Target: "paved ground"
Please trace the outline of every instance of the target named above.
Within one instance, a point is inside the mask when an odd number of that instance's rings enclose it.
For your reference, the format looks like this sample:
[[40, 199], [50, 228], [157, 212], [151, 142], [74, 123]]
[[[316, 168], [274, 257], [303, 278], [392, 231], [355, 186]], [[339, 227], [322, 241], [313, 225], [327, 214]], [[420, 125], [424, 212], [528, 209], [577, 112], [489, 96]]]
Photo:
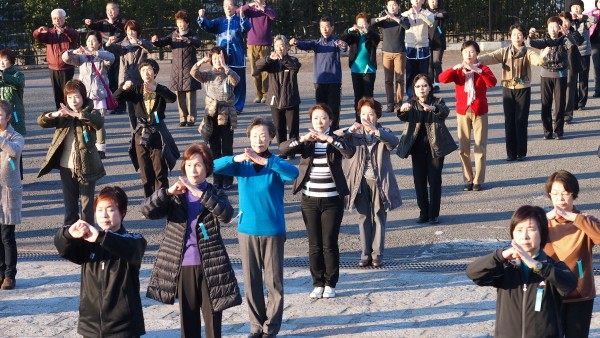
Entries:
[[[436, 336], [486, 336], [493, 333], [494, 291], [474, 286], [459, 270], [474, 257], [506, 244], [508, 218], [522, 204], [551, 205], [543, 192], [543, 184], [550, 173], [562, 168], [574, 172], [579, 179], [582, 190], [576, 204], [582, 210], [599, 216], [600, 162], [596, 154], [600, 138], [599, 99], [589, 99], [587, 110], [575, 112], [575, 123], [565, 127], [565, 138], [560, 141], [543, 141], [540, 118], [539, 82], [535, 81], [530, 119], [528, 161], [505, 163], [504, 129], [500, 87], [490, 89], [490, 126], [486, 181], [483, 192], [462, 192], [463, 181], [457, 152], [450, 155], [445, 160], [442, 207], [439, 225], [416, 225], [414, 220], [418, 214], [413, 187], [410, 160], [393, 159], [405, 204], [388, 215], [385, 261], [388, 269], [352, 269], [358, 258], [359, 239], [355, 213], [346, 213], [340, 237], [343, 270], [338, 289], [340, 298], [327, 301], [310, 301], [307, 296], [311, 288], [306, 259], [308, 245], [299, 207], [299, 199], [288, 192], [285, 197], [288, 238], [286, 245], [286, 307], [281, 335], [310, 337], [329, 336], [388, 336], [393, 337]], [[16, 337], [33, 336], [74, 336], [77, 317], [79, 267], [66, 262], [47, 260], [55, 254], [51, 237], [62, 222], [62, 203], [61, 187], [57, 172], [37, 179], [37, 173], [44, 159], [53, 131], [40, 129], [34, 121], [41, 112], [54, 109], [47, 70], [26, 70], [26, 105], [28, 134], [26, 138], [23, 222], [18, 228], [17, 240], [21, 255], [17, 291], [0, 292], [0, 336]], [[125, 115], [110, 115], [106, 120], [108, 131], [108, 157], [105, 163], [108, 175], [98, 182], [98, 186], [117, 184], [125, 188], [130, 198], [130, 206], [125, 225], [130, 229], [143, 233], [150, 243], [146, 254], [151, 259], [157, 250], [164, 222], [142, 220], [138, 206], [143, 198], [138, 173], [134, 172], [126, 152], [130, 135]], [[169, 337], [178, 335], [178, 307], [160, 305], [143, 297], [148, 336]], [[301, 53], [301, 131], [310, 126], [305, 112], [313, 102], [312, 73], [312, 57]], [[189, 143], [200, 140], [196, 128], [179, 128], [175, 105], [169, 105], [167, 123], [182, 151]], [[241, 336], [248, 331], [246, 309], [242, 306], [225, 312], [224, 333], [228, 336]], [[247, 144], [245, 128], [253, 115], [269, 116], [266, 106], [247, 103], [236, 134], [235, 151], [240, 153]], [[348, 68], [344, 67], [344, 76], [341, 126], [353, 122], [351, 84]], [[228, 250], [235, 261], [239, 253], [234, 225], [223, 228]], [[400, 135], [403, 128], [394, 115], [387, 113], [381, 121]], [[453, 109], [455, 100], [453, 86], [445, 85], [440, 95]], [[376, 85], [376, 98], [384, 101], [383, 74], [379, 69]], [[596, 303], [592, 334], [600, 337], [600, 307]], [[459, 62], [459, 53], [449, 52], [445, 57], [444, 69]], [[170, 65], [162, 63], [158, 81], [167, 84]], [[446, 121], [456, 139], [454, 112]], [[151, 266], [143, 265], [143, 284], [147, 282]], [[254, 92], [248, 77], [248, 103], [252, 100]], [[237, 195], [235, 189], [229, 194], [233, 205], [237, 206]], [[203, 107], [203, 93], [199, 92], [198, 107]], [[236, 272], [241, 282], [241, 267], [236, 264]], [[499, 76], [499, 66], [491, 68]]]

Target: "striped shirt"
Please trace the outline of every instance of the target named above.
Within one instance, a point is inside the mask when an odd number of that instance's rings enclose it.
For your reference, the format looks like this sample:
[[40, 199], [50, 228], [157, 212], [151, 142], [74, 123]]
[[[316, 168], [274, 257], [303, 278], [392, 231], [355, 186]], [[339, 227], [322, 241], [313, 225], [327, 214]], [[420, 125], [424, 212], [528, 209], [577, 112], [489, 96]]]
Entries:
[[303, 194], [313, 197], [328, 197], [339, 196], [329, 167], [326, 150], [328, 145], [326, 142], [316, 142], [315, 145], [314, 154], [310, 171], [309, 178], [302, 190]]

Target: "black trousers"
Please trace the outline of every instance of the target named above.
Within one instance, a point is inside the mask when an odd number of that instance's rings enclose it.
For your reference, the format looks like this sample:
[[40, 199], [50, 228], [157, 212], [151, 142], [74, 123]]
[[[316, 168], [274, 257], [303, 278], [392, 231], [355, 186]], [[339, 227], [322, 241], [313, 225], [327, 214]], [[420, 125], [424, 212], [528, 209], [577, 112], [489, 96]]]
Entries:
[[592, 43], [591, 45], [592, 49], [592, 53], [591, 57], [593, 64], [594, 70], [594, 82], [595, 84], [594, 93], [600, 95], [600, 43]]
[[135, 141], [136, 152], [145, 198], [150, 197], [155, 190], [169, 187], [168, 176], [168, 168], [162, 153], [162, 141], [159, 133], [157, 132], [152, 134], [148, 146], [144, 146], [140, 144], [141, 136], [141, 128], [135, 135], [134, 141]]
[[293, 138], [299, 137], [299, 105], [290, 108], [278, 109], [274, 107], [271, 107], [271, 110], [273, 122], [276, 128], [276, 134], [278, 143], [280, 144], [284, 142], [288, 139], [288, 134], [290, 139]]
[[331, 130], [338, 130], [340, 113], [341, 97], [341, 83], [333, 84], [322, 84], [314, 83], [315, 91], [315, 98], [317, 103], [325, 103], [332, 109], [334, 117], [333, 122], [332, 120]]
[[[413, 177], [417, 201], [418, 206], [420, 210], [420, 216], [431, 219], [438, 217], [441, 203], [442, 178], [441, 175], [444, 161], [444, 157], [436, 158], [432, 156], [430, 144], [418, 138], [413, 145], [411, 151], [411, 155], [413, 171]], [[428, 183], [429, 185], [429, 194], [428, 191]]]
[[438, 78], [439, 74], [443, 72], [442, 65], [442, 60], [444, 52], [444, 50], [431, 50], [431, 54], [429, 66], [429, 74], [430, 80], [431, 78], [434, 83], [439, 83], [439, 79]]
[[201, 337], [201, 312], [205, 323], [205, 336], [209, 338], [221, 337], [221, 332], [222, 312], [213, 312], [208, 287], [200, 264], [195, 266], [181, 266], [178, 284], [178, 294], [180, 313], [181, 337]]
[[421, 74], [429, 74], [429, 66], [431, 55], [430, 57], [419, 59], [407, 59], [406, 66], [406, 92], [409, 98], [413, 96], [413, 82], [416, 75]]
[[0, 277], [5, 277], [11, 279], [15, 279], [17, 271], [16, 267], [17, 261], [17, 248], [15, 236], [15, 225], [0, 224]]
[[563, 303], [561, 306], [561, 319], [565, 338], [587, 338], [589, 335], [589, 331], [593, 309], [594, 299], [571, 303]]
[[507, 156], [513, 158], [527, 156], [527, 141], [528, 135], [527, 131], [531, 97], [531, 88], [517, 89], [512, 89], [503, 87], [503, 105], [505, 121], [505, 128], [506, 148]]
[[591, 55], [581, 56], [581, 61], [583, 69], [581, 72], [577, 73], [578, 85], [578, 89], [575, 100], [575, 109], [586, 106], [588, 97], [589, 85], [588, 83], [589, 81], [590, 61]]
[[108, 70], [108, 77], [109, 83], [108, 83], [110, 90], [114, 93], [118, 88], [119, 87], [118, 78], [120, 67], [120, 55], [112, 53], [115, 57], [115, 62], [113, 62], [110, 66]]
[[[85, 221], [90, 224], [94, 224], [94, 202], [95, 182], [80, 183], [74, 175], [72, 169], [61, 167], [59, 169], [63, 192], [63, 199], [65, 208], [64, 225], [71, 225], [80, 219]], [[81, 216], [79, 212], [79, 203], [81, 200]]]
[[50, 70], [50, 74], [51, 84], [53, 89], [55, 105], [57, 110], [60, 109], [60, 104], [62, 103], [66, 104], [64, 101], [64, 87], [67, 82], [73, 79], [75, 70], [74, 68], [66, 70]]
[[[376, 80], [376, 73], [351, 73], [354, 95], [354, 107], [356, 112], [358, 102], [361, 98], [366, 97], [373, 97], [375, 80]], [[360, 121], [359, 112], [357, 112], [357, 116], [356, 120], [359, 122]]]
[[[541, 91], [541, 118], [544, 131], [544, 136], [548, 137], [552, 137], [553, 133], [557, 136], [563, 136], [564, 117], [566, 102], [567, 77], [555, 78], [541, 77], [540, 89]], [[552, 105], [554, 102], [554, 110], [552, 110]]]
[[[225, 156], [229, 156], [233, 155], [233, 132], [229, 123], [226, 125], [218, 125], [217, 118], [215, 117], [211, 117], [214, 128], [209, 141], [210, 148], [213, 154], [213, 158], [217, 159]], [[221, 188], [225, 185], [231, 185], [233, 182], [233, 176], [229, 176], [220, 174], [214, 174], [213, 184], [219, 188]]]
[[570, 70], [568, 72], [567, 81], [566, 102], [564, 115], [566, 121], [570, 121], [573, 117], [573, 113], [576, 108], [578, 85], [577, 81], [578, 75]]
[[335, 288], [339, 278], [339, 252], [338, 239], [344, 212], [344, 208], [343, 199], [338, 196], [330, 197], [314, 197], [303, 195], [302, 197], [301, 208], [304, 221], [307, 230], [309, 243], [309, 258], [310, 270], [313, 281], [313, 287], [319, 287], [328, 286]]

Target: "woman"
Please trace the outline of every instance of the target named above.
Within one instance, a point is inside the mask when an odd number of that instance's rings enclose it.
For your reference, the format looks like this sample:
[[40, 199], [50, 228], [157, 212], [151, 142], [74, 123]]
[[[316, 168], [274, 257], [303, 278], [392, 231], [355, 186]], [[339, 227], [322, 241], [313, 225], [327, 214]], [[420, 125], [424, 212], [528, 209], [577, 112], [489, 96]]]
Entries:
[[563, 337], [563, 327], [558, 319], [562, 298], [574, 290], [577, 285], [576, 278], [565, 263], [550, 258], [542, 249], [548, 241], [548, 223], [544, 211], [540, 207], [527, 205], [519, 208], [513, 215], [510, 222], [511, 247], [497, 250], [491, 254], [480, 258], [469, 264], [466, 273], [478, 286], [494, 286], [497, 290], [495, 337], [522, 337], [526, 338], [549, 337]]
[[25, 114], [24, 110], [23, 95], [25, 83], [25, 78], [23, 73], [14, 66], [16, 59], [16, 53], [9, 49], [0, 49], [0, 99], [8, 101], [13, 106], [11, 114], [14, 116], [9, 120], [15, 131], [24, 136], [26, 135]]
[[431, 56], [429, 66], [429, 75], [433, 82], [433, 89], [434, 93], [438, 92], [440, 89], [438, 77], [442, 70], [442, 61], [444, 53], [446, 49], [446, 41], [444, 24], [445, 20], [449, 18], [449, 13], [442, 9], [438, 8], [439, 4], [439, 0], [427, 0], [427, 7], [434, 15], [435, 21], [429, 28], [429, 43], [431, 51]]
[[525, 30], [521, 24], [514, 24], [508, 29], [511, 37], [511, 45], [505, 48], [500, 48], [493, 52], [478, 56], [477, 61], [486, 66], [500, 63], [502, 67], [503, 106], [505, 121], [505, 133], [507, 161], [522, 161], [526, 159], [527, 153], [527, 131], [531, 97], [531, 80], [532, 76], [531, 65], [539, 66], [543, 65], [543, 58], [539, 55], [525, 46], [524, 41], [526, 35]]
[[334, 123], [332, 110], [325, 104], [317, 104], [307, 111], [313, 125], [306, 134], [298, 138], [291, 139], [280, 145], [280, 153], [284, 156], [300, 154], [301, 158], [299, 166], [300, 174], [294, 183], [293, 193], [302, 192], [302, 214], [308, 234], [309, 246], [309, 260], [314, 289], [309, 296], [314, 299], [325, 298], [332, 298], [336, 296], [335, 288], [339, 278], [339, 255], [338, 238], [344, 211], [344, 197], [350, 194], [342, 168], [342, 157], [350, 158], [354, 153], [354, 147], [348, 144], [344, 139], [333, 134], [329, 127]]
[[[108, 70], [114, 61], [114, 55], [108, 51], [100, 50], [102, 38], [98, 32], [94, 31], [89, 31], [86, 37], [86, 47], [81, 47], [75, 50], [71, 49], [66, 51], [62, 54], [62, 58], [65, 63], [79, 67], [79, 78], [84, 84], [88, 90], [87, 97], [93, 101], [94, 109], [98, 110], [104, 119], [107, 109], [107, 103], [106, 99], [110, 94], [108, 84]], [[105, 159], [106, 145], [105, 145], [106, 131], [104, 125], [96, 134], [97, 140], [96, 147], [102, 159]]]
[[[96, 181], [106, 174], [105, 170], [96, 147], [96, 131], [103, 127], [104, 121], [99, 111], [94, 109], [92, 100], [88, 99], [85, 85], [80, 80], [71, 80], [65, 84], [64, 93], [64, 100], [68, 104], [63, 106], [58, 111], [41, 113], [37, 121], [42, 128], [56, 128], [52, 141], [38, 175], [40, 177], [48, 173], [53, 169], [59, 169], [62, 185], [65, 210], [64, 225], [73, 225], [79, 218], [92, 225], [94, 221], [94, 212], [93, 201]], [[79, 200], [81, 204], [81, 215], [79, 211]]]
[[594, 68], [595, 78], [594, 77], [595, 84], [593, 97], [596, 98], [600, 97], [600, 30], [598, 26], [598, 22], [600, 19], [600, 0], [596, 0], [595, 5], [593, 9], [585, 13], [585, 14], [589, 16], [591, 21], [595, 19], [595, 23], [592, 24], [589, 28], [590, 41], [591, 45], [592, 52], [591, 56]]
[[[420, 214], [416, 221], [420, 224], [428, 222], [432, 224], [439, 224], [438, 220], [441, 201], [442, 171], [445, 156], [458, 148], [444, 122], [450, 112], [443, 99], [434, 97], [431, 79], [426, 74], [418, 74], [413, 83], [413, 98], [402, 105], [397, 115], [399, 119], [407, 123], [398, 147], [397, 153], [400, 158], [406, 158], [411, 154], [415, 188]], [[428, 182], [430, 191], [428, 197], [427, 186]]]
[[[457, 130], [459, 141], [460, 158], [462, 166], [465, 183], [464, 191], [480, 191], [485, 180], [486, 160], [486, 150], [488, 135], [488, 104], [486, 95], [487, 89], [495, 86], [497, 81], [490, 68], [477, 62], [477, 57], [480, 52], [479, 46], [475, 41], [469, 40], [463, 43], [461, 47], [463, 62], [441, 73], [439, 79], [441, 83], [455, 82], [455, 90], [457, 117]], [[471, 132], [473, 132], [474, 144], [474, 154], [476, 171], [474, 174], [470, 154]]]
[[53, 241], [60, 256], [76, 264], [81, 265], [81, 279], [79, 317], [77, 332], [84, 337], [138, 337], [145, 334], [143, 313], [140, 295], [139, 272], [147, 243], [142, 235], [127, 231], [122, 223], [127, 211], [128, 197], [121, 188], [108, 186], [101, 190], [94, 203], [95, 215], [98, 228], [82, 219], [58, 229]]
[[564, 327], [565, 337], [588, 337], [594, 301], [596, 295], [592, 259], [592, 252], [594, 245], [600, 243], [600, 220], [582, 213], [573, 204], [579, 193], [579, 184], [575, 176], [567, 171], [561, 170], [550, 175], [544, 188], [553, 205], [553, 209], [547, 213], [549, 232], [549, 240], [543, 250], [554, 259], [563, 261], [578, 278], [577, 289], [564, 298], [561, 313], [561, 319]]
[[[370, 18], [366, 12], [361, 12], [356, 15], [356, 24], [344, 31], [340, 38], [348, 44], [349, 48], [349, 63], [351, 74], [354, 93], [354, 108], [356, 112], [358, 101], [364, 97], [373, 97], [374, 87], [377, 69], [377, 47], [380, 41], [379, 33], [369, 28]], [[356, 120], [359, 123], [360, 119], [357, 111]]]
[[168, 188], [160, 188], [146, 199], [142, 207], [142, 214], [149, 219], [159, 219], [166, 216], [167, 222], [164, 235], [150, 279], [146, 296], [166, 304], [173, 304], [176, 296], [179, 300], [181, 332], [182, 337], [201, 337], [201, 312], [205, 323], [206, 337], [221, 337], [222, 310], [241, 304], [241, 297], [235, 276], [220, 231], [220, 224], [230, 222], [234, 211], [224, 192], [218, 189], [205, 180], [213, 171], [213, 160], [211, 150], [205, 144], [191, 144], [184, 153], [181, 169], [185, 177], [179, 177], [179, 180]]

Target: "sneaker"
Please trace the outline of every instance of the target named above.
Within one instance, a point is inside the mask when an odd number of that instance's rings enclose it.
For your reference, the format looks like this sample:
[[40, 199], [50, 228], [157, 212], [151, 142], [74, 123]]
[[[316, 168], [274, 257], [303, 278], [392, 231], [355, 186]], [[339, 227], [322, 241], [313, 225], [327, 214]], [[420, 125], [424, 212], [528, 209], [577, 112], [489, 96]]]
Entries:
[[440, 89], [440, 84], [438, 83], [433, 83], [433, 89], [434, 93], [438, 93], [439, 92], [441, 88]]
[[324, 293], [323, 291], [322, 297], [325, 298], [335, 298], [336, 296], [335, 288], [333, 288], [329, 286], [325, 286]]
[[319, 299], [323, 297], [324, 288], [322, 287], [315, 287], [311, 293], [310, 293], [309, 297], [313, 299]]
[[16, 281], [15, 279], [5, 278], [0, 288], [3, 290], [10, 290], [14, 289], [16, 285]]
[[261, 98], [260, 103], [266, 103], [266, 97], [262, 97], [262, 100]]
[[255, 97], [255, 100], [254, 98], [253, 103], [260, 103], [261, 102], [261, 98], [257, 97]]

